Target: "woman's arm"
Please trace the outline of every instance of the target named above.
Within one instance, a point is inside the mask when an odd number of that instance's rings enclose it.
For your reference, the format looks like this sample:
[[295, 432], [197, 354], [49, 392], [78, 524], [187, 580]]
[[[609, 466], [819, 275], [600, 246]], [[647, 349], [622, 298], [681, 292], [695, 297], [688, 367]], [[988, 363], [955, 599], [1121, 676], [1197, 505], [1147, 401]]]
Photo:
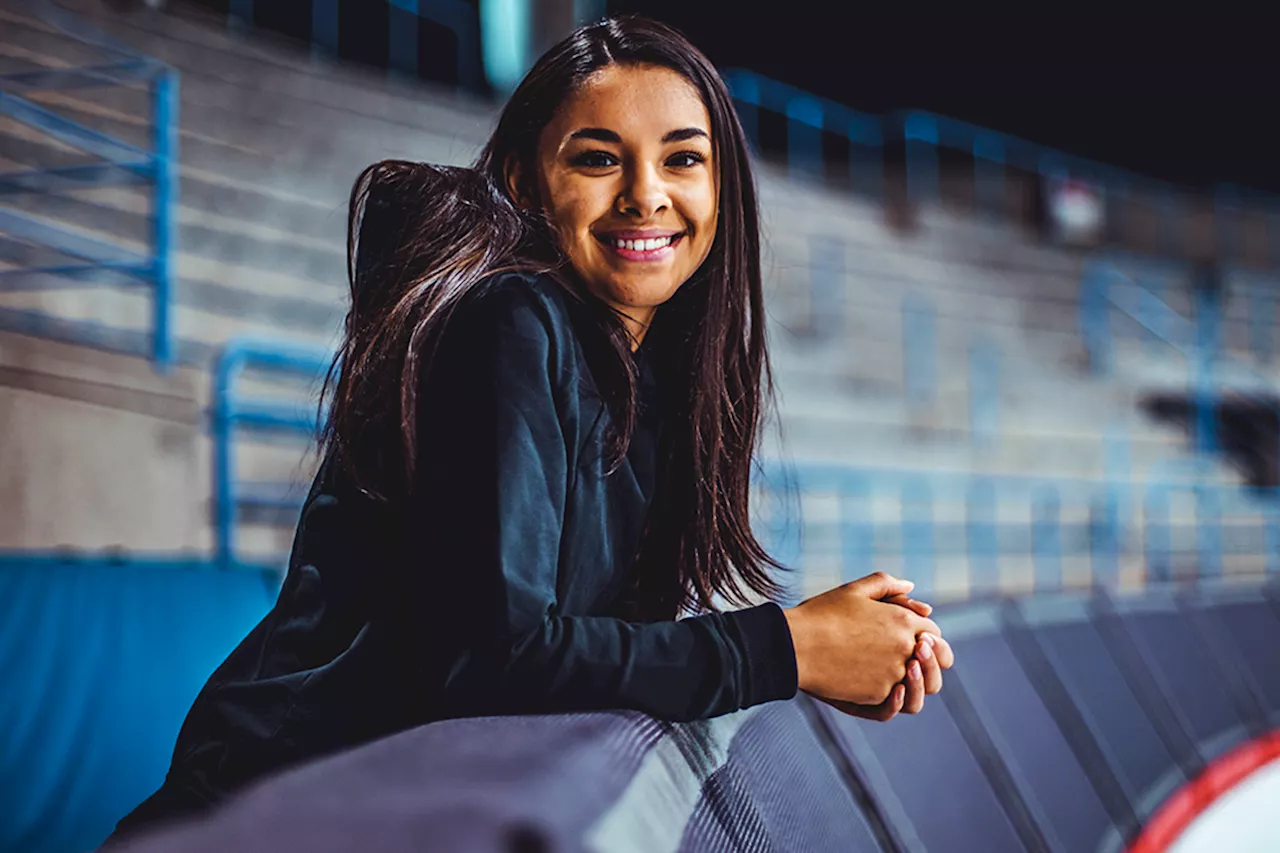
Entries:
[[697, 720], [796, 694], [796, 657], [783, 611], [775, 605], [659, 623], [631, 623], [611, 618], [560, 615], [556, 598], [557, 569], [567, 497], [569, 454], [559, 412], [569, 396], [558, 386], [569, 344], [544, 297], [519, 280], [503, 284], [455, 316], [421, 391], [416, 493], [412, 503], [412, 567], [406, 592], [414, 603], [412, 634], [427, 655], [431, 680], [442, 685], [432, 703], [447, 716], [631, 708], [668, 720]]

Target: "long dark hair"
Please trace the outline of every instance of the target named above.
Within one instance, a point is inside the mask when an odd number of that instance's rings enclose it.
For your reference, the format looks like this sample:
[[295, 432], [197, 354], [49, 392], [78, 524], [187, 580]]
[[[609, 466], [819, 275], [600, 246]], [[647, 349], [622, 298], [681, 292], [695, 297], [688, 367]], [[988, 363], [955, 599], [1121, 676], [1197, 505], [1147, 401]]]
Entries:
[[593, 72], [613, 64], [661, 66], [679, 72], [698, 90], [709, 113], [719, 172], [719, 221], [710, 254], [697, 272], [658, 311], [645, 341], [660, 368], [669, 404], [665, 460], [627, 598], [628, 612], [638, 618], [674, 618], [686, 607], [717, 609], [716, 597], [744, 605], [754, 594], [776, 599], [782, 590], [768, 570], [781, 567], [756, 540], [748, 520], [751, 470], [765, 400], [773, 394], [765, 341], [757, 197], [745, 139], [723, 82], [709, 61], [675, 29], [640, 17], [610, 18], [577, 30], [542, 56], [511, 96], [490, 139], [471, 170], [389, 160], [367, 167], [352, 187], [348, 227], [348, 274], [352, 296], [344, 340], [326, 386], [333, 400], [323, 439], [367, 494], [391, 502], [405, 494], [416, 459], [415, 394], [448, 315], [466, 295], [499, 269], [537, 269], [558, 277], [570, 295], [589, 308], [607, 344], [590, 366], [613, 414], [609, 469], [622, 463], [635, 425], [637, 394], [630, 338], [620, 318], [574, 279], [540, 214], [522, 211], [508, 195], [506, 178], [511, 162], [521, 163], [523, 175], [533, 175], [537, 141], [556, 110]]

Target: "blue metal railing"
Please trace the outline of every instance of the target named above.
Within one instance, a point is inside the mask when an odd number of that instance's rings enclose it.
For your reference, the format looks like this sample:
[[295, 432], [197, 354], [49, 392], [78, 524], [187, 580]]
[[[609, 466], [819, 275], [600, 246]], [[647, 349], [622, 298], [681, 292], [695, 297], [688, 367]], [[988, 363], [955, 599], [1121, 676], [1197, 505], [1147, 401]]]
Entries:
[[[142, 284], [153, 290], [149, 354], [159, 370], [166, 370], [176, 359], [172, 319], [173, 285], [172, 258], [176, 245], [178, 82], [177, 71], [111, 40], [53, 4], [43, 2], [36, 7], [42, 18], [69, 36], [106, 54], [110, 58], [102, 64], [79, 68], [18, 72], [0, 75], [0, 112], [94, 158], [97, 162], [72, 166], [0, 172], [0, 232], [18, 241], [52, 251], [69, 259], [65, 262], [0, 270], [0, 292], [81, 286], [85, 282], [103, 282], [123, 286]], [[150, 252], [142, 255], [29, 215], [14, 207], [15, 197], [110, 185], [151, 186]], [[142, 149], [67, 118], [25, 96], [30, 93], [101, 86], [142, 84], [149, 86], [151, 110], [151, 149]], [[107, 339], [100, 324], [80, 321], [61, 321], [39, 312], [8, 309], [5, 326], [37, 335], [57, 324], [79, 342], [89, 343]]]
[[[450, 31], [456, 40], [457, 47], [455, 64], [458, 84], [474, 90], [480, 88], [483, 82], [479, 50], [479, 19], [476, 6], [459, 0], [386, 0], [388, 6], [434, 23]], [[392, 14], [388, 16], [387, 43], [387, 65], [389, 73], [418, 75], [420, 56], [418, 30]], [[315, 53], [338, 54], [340, 46], [339, 0], [312, 0], [310, 15], [310, 39]], [[228, 5], [229, 21], [234, 25], [253, 24], [256, 0], [232, 0]]]
[[[1111, 325], [1111, 314], [1114, 309], [1134, 320], [1154, 341], [1184, 356], [1191, 366], [1189, 386], [1194, 403], [1194, 432], [1197, 450], [1205, 454], [1217, 449], [1215, 408], [1218, 396], [1216, 365], [1223, 364], [1254, 378], [1260, 387], [1270, 389], [1274, 383], [1257, 365], [1248, 364], [1228, 354], [1223, 344], [1222, 296], [1214, 296], [1201, 287], [1193, 291], [1194, 318], [1185, 318], [1149, 287], [1129, 275], [1106, 256], [1096, 257], [1087, 262], [1082, 273], [1079, 308], [1079, 328], [1091, 368], [1102, 376], [1114, 369], [1116, 335]], [[1270, 363], [1270, 336], [1257, 328], [1276, 307], [1275, 295], [1255, 290], [1249, 296], [1253, 300], [1248, 338], [1259, 366]], [[1253, 398], [1263, 397], [1256, 390], [1244, 388], [1238, 392]], [[1186, 265], [1166, 261], [1161, 265], [1170, 269], [1186, 269]]]
[[[878, 469], [773, 462], [762, 465], [757, 484], [767, 495], [789, 490], [803, 501], [833, 499], [841, 509], [834, 519], [828, 515], [767, 521], [762, 532], [770, 551], [791, 566], [838, 558], [840, 579], [847, 581], [887, 566], [914, 581], [921, 596], [932, 595], [943, 586], [964, 598], [978, 599], [1000, 595], [1001, 564], [1010, 558], [1032, 563], [1031, 577], [1018, 576], [1020, 589], [1055, 593], [1071, 586], [1065, 564], [1069, 558], [1088, 566], [1088, 585], [1114, 589], [1124, 563], [1143, 566], [1150, 581], [1191, 581], [1221, 577], [1227, 560], [1236, 555], [1266, 554], [1265, 574], [1280, 578], [1280, 501], [1274, 488], [1249, 497], [1217, 478], [1217, 468], [1207, 461], [1181, 459], [1153, 467], [1141, 481], [1129, 477], [1121, 458], [1101, 480], [884, 468]], [[940, 560], [967, 562], [968, 576], [963, 583], [935, 574]], [[1194, 510], [1174, 523], [1172, 497], [1191, 494]], [[1001, 508], [1029, 510], [1021, 520], [1001, 520]], [[1188, 568], [1176, 576], [1171, 567], [1180, 559]], [[1186, 534], [1175, 543], [1172, 531]], [[883, 517], [874, 518], [877, 504]]]
[[821, 98], [791, 86], [742, 69], [726, 69], [722, 75], [738, 105], [739, 118], [749, 141], [759, 149], [760, 143], [758, 116], [760, 111], [773, 112], [786, 118], [787, 126], [788, 170], [794, 176], [820, 174], [822, 170], [822, 133], [831, 133], [846, 139], [849, 145], [849, 177], [874, 194], [880, 194], [883, 171], [883, 135], [880, 118], [851, 109], [828, 99]]
[[[878, 196], [884, 190], [885, 144], [896, 141], [905, 144], [907, 197], [916, 203], [937, 198], [940, 191], [939, 151], [950, 150], [971, 157], [979, 209], [1003, 210], [1008, 169], [1012, 168], [1047, 178], [1087, 180], [1102, 188], [1112, 198], [1123, 200], [1139, 193], [1159, 206], [1164, 249], [1174, 252], [1179, 248], [1177, 213], [1185, 208], [1188, 195], [1175, 185], [971, 123], [919, 110], [904, 110], [881, 115], [863, 113], [745, 69], [733, 68], [721, 71], [737, 104], [741, 123], [750, 141], [760, 149], [758, 117], [761, 110], [777, 114], [785, 120], [788, 174], [796, 175], [822, 173], [821, 135], [826, 132], [845, 138], [849, 144], [850, 174], [862, 189]], [[1229, 256], [1238, 250], [1237, 214], [1244, 209], [1263, 212], [1267, 218], [1269, 260], [1280, 266], [1280, 196], [1227, 183], [1215, 185], [1212, 196], [1217, 245]]]
[[211, 421], [213, 456], [215, 562], [222, 568], [241, 566], [237, 553], [236, 533], [241, 512], [248, 508], [286, 510], [300, 506], [300, 499], [290, 493], [289, 484], [270, 482], [242, 483], [236, 477], [235, 437], [239, 430], [268, 431], [315, 438], [320, 426], [317, 408], [243, 396], [237, 393], [237, 385], [246, 369], [291, 377], [313, 383], [323, 376], [332, 362], [332, 353], [312, 348], [283, 346], [279, 342], [239, 339], [228, 343], [217, 360], [215, 369]]

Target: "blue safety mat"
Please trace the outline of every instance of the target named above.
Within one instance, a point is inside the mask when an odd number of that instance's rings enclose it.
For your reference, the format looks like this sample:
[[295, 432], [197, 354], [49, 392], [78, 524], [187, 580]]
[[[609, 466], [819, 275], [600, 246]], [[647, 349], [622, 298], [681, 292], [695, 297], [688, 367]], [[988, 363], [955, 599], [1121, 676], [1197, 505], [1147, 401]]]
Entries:
[[0, 563], [0, 805], [0, 851], [16, 853], [57, 853], [94, 848], [113, 828], [117, 820], [158, 787], [165, 775], [180, 725], [206, 678], [270, 607], [276, 593], [261, 575], [159, 565], [33, 561]]

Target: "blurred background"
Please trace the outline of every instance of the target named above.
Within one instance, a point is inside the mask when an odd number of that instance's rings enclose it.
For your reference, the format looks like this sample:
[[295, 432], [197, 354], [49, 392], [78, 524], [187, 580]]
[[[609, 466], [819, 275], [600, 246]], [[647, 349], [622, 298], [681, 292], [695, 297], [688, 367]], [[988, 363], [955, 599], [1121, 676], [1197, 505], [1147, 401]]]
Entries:
[[[344, 316], [347, 194], [361, 168], [384, 157], [468, 164], [487, 136], [502, 100], [539, 54], [578, 23], [620, 11], [648, 14], [680, 27], [722, 70], [756, 154], [763, 209], [770, 342], [779, 394], [756, 481], [759, 531], [793, 573], [793, 601], [879, 569], [906, 576], [932, 601], [961, 661], [923, 715], [876, 727], [805, 705], [769, 722], [793, 733], [724, 763], [746, 762], [740, 793], [779, 850], [1280, 850], [1280, 766], [1280, 368], [1276, 342], [1280, 244], [1280, 132], [1269, 114], [1278, 64], [1258, 21], [893, 15], [822, 4], [744, 8], [742, 4], [552, 0], [0, 1], [0, 851], [89, 850], [162, 779], [183, 714], [213, 668], [271, 606], [312, 469], [319, 382]], [[766, 777], [786, 772], [793, 794], [829, 771], [840, 783], [815, 795], [836, 811], [807, 813]], [[695, 800], [678, 849], [763, 849], [708, 834]], [[757, 766], [794, 736], [812, 740], [806, 760]]]

